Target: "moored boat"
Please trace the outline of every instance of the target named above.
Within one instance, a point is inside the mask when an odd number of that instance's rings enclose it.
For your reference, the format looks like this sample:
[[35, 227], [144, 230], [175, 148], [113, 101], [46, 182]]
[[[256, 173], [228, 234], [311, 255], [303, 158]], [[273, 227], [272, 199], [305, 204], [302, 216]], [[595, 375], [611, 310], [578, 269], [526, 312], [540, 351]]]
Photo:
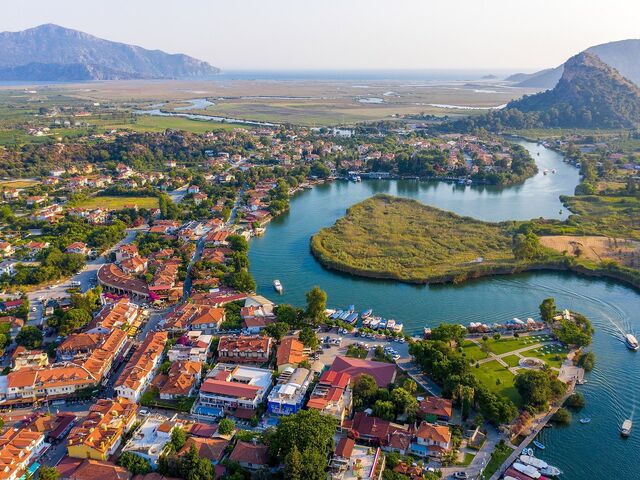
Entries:
[[534, 446], [541, 450], [543, 450], [547, 447], [540, 442], [536, 440], [535, 439], [532, 443], [534, 444]]
[[626, 334], [625, 337], [625, 342], [628, 348], [632, 350], [637, 351], [640, 347], [640, 345], [638, 341], [634, 335], [630, 334]]
[[354, 324], [356, 323], [358, 318], [358, 314], [356, 313], [351, 313], [345, 320], [347, 323]]
[[331, 319], [337, 319], [345, 312], [342, 310], [337, 310], [331, 315]]
[[369, 317], [372, 315], [373, 311], [372, 309], [367, 309], [361, 313], [361, 317], [364, 319]]
[[394, 330], [397, 334], [398, 333], [402, 332], [403, 328], [403, 324], [400, 322], [396, 322], [395, 327], [394, 325]]
[[386, 328], [390, 330], [392, 330], [394, 329], [396, 324], [395, 320], [391, 319], [390, 318], [387, 322]]
[[512, 466], [512, 468], [519, 472], [524, 474], [533, 479], [538, 479], [542, 476], [538, 469], [530, 465], [526, 465], [522, 463], [516, 462]]
[[377, 329], [380, 322], [380, 320], [379, 318], [375, 318], [371, 320], [370, 324], [370, 328], [375, 329]]
[[381, 319], [378, 325], [378, 328], [381, 329], [386, 329], [387, 324], [387, 320], [385, 319]]
[[624, 437], [629, 437], [631, 433], [632, 427], [632, 420], [630, 419], [626, 419], [622, 424], [620, 430], [620, 434]]

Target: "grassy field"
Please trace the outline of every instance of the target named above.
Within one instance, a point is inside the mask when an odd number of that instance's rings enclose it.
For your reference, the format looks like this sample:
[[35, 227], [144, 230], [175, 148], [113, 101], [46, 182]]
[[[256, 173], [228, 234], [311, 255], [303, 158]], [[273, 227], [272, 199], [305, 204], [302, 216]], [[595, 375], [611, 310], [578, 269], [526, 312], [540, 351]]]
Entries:
[[[387, 278], [420, 283], [432, 281], [450, 281], [468, 275], [472, 276], [481, 271], [510, 266], [516, 263], [511, 247], [512, 239], [506, 225], [484, 222], [437, 209], [412, 200], [397, 198], [385, 195], [379, 195], [349, 208], [346, 216], [338, 220], [334, 226], [322, 230], [313, 236], [311, 243], [313, 254], [326, 266], [346, 272], [379, 278]], [[475, 261], [481, 257], [483, 261]]]
[[85, 208], [104, 208], [112, 210], [120, 210], [125, 208], [130, 205], [136, 205], [140, 208], [152, 209], [153, 208], [158, 208], [159, 202], [157, 197], [131, 197], [109, 196], [96, 196], [78, 202], [75, 206]]
[[514, 354], [515, 355], [510, 355], [506, 357], [502, 357], [502, 360], [507, 363], [510, 367], [514, 367], [518, 366], [521, 358]]
[[631, 239], [640, 240], [640, 198], [627, 196], [588, 196], [562, 197], [565, 204], [575, 215], [571, 216], [567, 222], [570, 230], [564, 233], [574, 233], [580, 235], [605, 235], [619, 238], [623, 237]]
[[182, 130], [194, 133], [203, 133], [215, 130], [232, 130], [238, 128], [247, 128], [246, 126], [238, 124], [193, 120], [181, 117], [166, 117], [145, 115], [137, 117], [135, 123], [127, 123], [121, 126], [117, 124], [111, 125], [114, 128], [125, 128], [142, 132], [162, 132], [168, 129]]
[[28, 179], [18, 179], [14, 180], [6, 180], [0, 181], [0, 188], [14, 189], [18, 189], [31, 187], [40, 183], [36, 180]]
[[489, 390], [498, 395], [504, 396], [510, 399], [518, 406], [522, 405], [522, 400], [514, 385], [514, 376], [510, 371], [495, 360], [481, 364], [478, 368], [471, 368], [471, 372], [478, 380], [482, 384]]
[[505, 444], [498, 444], [492, 454], [489, 462], [485, 468], [482, 474], [482, 478], [483, 480], [491, 478], [491, 477], [500, 467], [511, 454], [513, 451], [513, 449]]
[[489, 355], [483, 351], [482, 351], [481, 347], [473, 342], [469, 341], [465, 341], [462, 346], [463, 352], [468, 359], [476, 361], [481, 360], [488, 358]]

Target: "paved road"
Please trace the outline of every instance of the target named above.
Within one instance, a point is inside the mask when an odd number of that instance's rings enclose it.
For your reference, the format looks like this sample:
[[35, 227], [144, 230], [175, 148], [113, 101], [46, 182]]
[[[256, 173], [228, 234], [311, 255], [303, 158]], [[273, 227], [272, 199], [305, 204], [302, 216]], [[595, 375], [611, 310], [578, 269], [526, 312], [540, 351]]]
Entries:
[[170, 197], [174, 203], [178, 204], [181, 203], [184, 198], [187, 194], [188, 185], [185, 185], [175, 190], [168, 192], [167, 192]]

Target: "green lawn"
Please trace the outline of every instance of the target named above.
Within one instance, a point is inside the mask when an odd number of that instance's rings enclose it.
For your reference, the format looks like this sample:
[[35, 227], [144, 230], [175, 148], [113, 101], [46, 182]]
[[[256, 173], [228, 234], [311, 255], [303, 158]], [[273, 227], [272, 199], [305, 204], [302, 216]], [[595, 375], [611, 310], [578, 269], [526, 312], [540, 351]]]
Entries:
[[471, 453], [467, 452], [465, 452], [464, 455], [464, 459], [462, 462], [458, 463], [456, 463], [456, 465], [463, 466], [468, 466], [472, 462], [475, 457], [475, 455]]
[[489, 462], [485, 468], [482, 474], [482, 479], [489, 479], [500, 467], [511, 454], [514, 450], [512, 448], [506, 445], [502, 445], [498, 444], [496, 448], [492, 454]]
[[[471, 371], [478, 380], [489, 390], [498, 395], [504, 396], [510, 399], [517, 405], [522, 405], [522, 400], [514, 385], [514, 376], [510, 371], [493, 359], [492, 361], [482, 364], [477, 368], [472, 366]], [[501, 381], [497, 385], [497, 380]]]
[[39, 182], [35, 180], [27, 179], [17, 179], [15, 180], [8, 180], [0, 181], [0, 188], [16, 189], [25, 188], [31, 187], [38, 184]]
[[481, 360], [487, 358], [488, 354], [482, 351], [481, 347], [473, 342], [469, 341], [465, 341], [462, 346], [463, 352], [468, 359], [473, 360]]
[[510, 367], [515, 367], [519, 365], [520, 357], [514, 354], [515, 355], [510, 355], [506, 357], [502, 357], [502, 360], [507, 363]]
[[530, 350], [522, 354], [525, 356], [538, 358], [543, 360], [552, 367], [560, 368], [562, 363], [568, 354], [569, 350], [562, 346], [555, 344], [544, 346], [534, 350]]
[[[170, 129], [182, 130], [194, 133], [203, 133], [215, 130], [232, 130], [236, 128], [248, 128], [240, 124], [224, 123], [209, 121], [192, 120], [184, 117], [166, 117], [145, 115], [137, 117], [136, 123], [128, 123], [120, 127], [142, 132], [161, 132]], [[112, 125], [118, 129], [118, 125]]]
[[109, 196], [96, 196], [78, 202], [76, 206], [86, 208], [96, 208], [100, 207], [115, 210], [125, 209], [127, 205], [136, 205], [140, 208], [144, 208], [149, 209], [154, 208], [158, 208], [159, 202], [157, 197], [131, 197]]

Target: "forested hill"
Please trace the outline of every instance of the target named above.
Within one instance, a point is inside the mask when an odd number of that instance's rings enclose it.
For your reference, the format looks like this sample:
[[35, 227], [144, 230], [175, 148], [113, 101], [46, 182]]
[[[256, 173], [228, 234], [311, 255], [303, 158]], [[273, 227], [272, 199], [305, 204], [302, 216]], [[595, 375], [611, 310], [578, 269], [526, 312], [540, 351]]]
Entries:
[[475, 118], [469, 118], [452, 123], [449, 127], [456, 130], [470, 130], [480, 127], [496, 131], [508, 129], [560, 127], [567, 128], [636, 128], [640, 123], [640, 88], [624, 77], [616, 70], [603, 62], [595, 54], [584, 52], [571, 58], [565, 63], [563, 75], [555, 88], [511, 102], [503, 109]]
[[136, 46], [101, 39], [85, 33], [51, 24], [48, 24], [18, 32], [0, 32], [0, 80], [65, 81], [88, 80], [161, 79], [169, 79], [195, 77], [206, 77], [218, 73], [219, 69], [203, 61], [181, 54], [169, 54], [159, 50], [149, 50]]

